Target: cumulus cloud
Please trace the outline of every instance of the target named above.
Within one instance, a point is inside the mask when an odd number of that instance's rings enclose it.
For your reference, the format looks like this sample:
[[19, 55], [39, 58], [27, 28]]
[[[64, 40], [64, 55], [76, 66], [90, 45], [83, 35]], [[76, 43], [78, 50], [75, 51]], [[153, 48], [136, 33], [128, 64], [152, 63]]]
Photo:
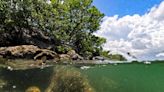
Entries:
[[140, 15], [136, 14], [132, 16], [128, 15], [120, 18], [116, 15], [112, 17], [107, 17], [109, 16], [104, 17], [104, 18], [99, 31], [96, 33], [95, 34], [99, 36], [104, 37], [107, 39], [107, 43], [104, 45], [104, 49], [114, 51], [114, 52], [125, 53], [130, 52], [132, 55], [137, 57], [137, 59], [142, 60], [147, 60], [164, 59], [164, 15], [164, 0], [160, 5], [152, 7], [148, 12], [143, 15]]

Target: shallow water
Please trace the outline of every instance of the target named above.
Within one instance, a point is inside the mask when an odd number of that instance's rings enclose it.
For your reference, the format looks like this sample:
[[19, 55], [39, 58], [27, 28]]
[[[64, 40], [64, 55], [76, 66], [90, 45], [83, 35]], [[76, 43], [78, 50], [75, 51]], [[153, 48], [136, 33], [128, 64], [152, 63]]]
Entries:
[[44, 91], [47, 87], [49, 83], [51, 74], [52, 74], [52, 68], [47, 68], [45, 69], [37, 69], [23, 70], [9, 71], [11, 70], [1, 69], [0, 72], [1, 80], [5, 81], [7, 83], [5, 86], [4, 84], [2, 88], [0, 88], [0, 92], [25, 92], [26, 89], [33, 86], [40, 88], [41, 92], [45, 92]]
[[154, 63], [150, 65], [146, 65], [142, 63], [134, 63], [130, 64], [126, 64], [114, 65], [100, 66], [96, 66], [92, 68], [86, 70], [82, 70], [83, 73], [87, 75], [90, 81], [91, 85], [95, 88], [97, 92], [164, 92], [164, 63]]
[[[88, 80], [90, 84], [96, 92], [164, 92], [164, 72], [163, 74], [164, 68], [164, 63], [160, 62], [156, 63], [154, 63], [150, 65], [146, 65], [142, 63], [121, 64], [115, 65], [99, 65], [91, 66], [91, 68], [84, 68], [80, 69], [79, 67], [80, 66], [76, 67], [76, 70], [81, 72]], [[25, 92], [26, 89], [32, 86], [36, 86], [36, 87], [40, 88], [41, 92], [45, 92], [45, 90], [49, 85], [51, 81], [51, 77], [53, 73], [53, 70], [56, 66], [43, 69], [37, 69], [23, 70], [11, 71], [4, 69], [0, 69], [0, 92]], [[69, 69], [68, 67], [67, 70]]]

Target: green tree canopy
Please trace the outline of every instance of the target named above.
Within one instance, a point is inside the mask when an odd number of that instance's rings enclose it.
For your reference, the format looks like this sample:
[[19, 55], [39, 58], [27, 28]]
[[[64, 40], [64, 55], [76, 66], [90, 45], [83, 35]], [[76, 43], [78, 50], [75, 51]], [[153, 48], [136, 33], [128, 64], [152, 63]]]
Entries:
[[52, 0], [52, 4], [55, 10], [56, 14], [60, 14], [56, 16], [57, 18], [55, 29], [53, 31], [54, 35], [59, 39], [61, 43], [59, 44], [64, 45], [68, 45], [74, 49], [81, 54], [84, 54], [88, 52], [92, 52], [90, 53], [96, 52], [101, 49], [102, 49], [101, 46], [105, 41], [105, 39], [97, 37], [94, 35], [92, 34], [95, 32], [99, 29], [99, 25], [103, 16], [104, 16], [96, 7], [92, 5], [92, 0], [62, 0], [64, 2], [62, 3], [61, 4], [60, 0]]
[[92, 55], [97, 53], [98, 54], [102, 49], [101, 45], [105, 42], [105, 39], [103, 38], [98, 37], [92, 34], [95, 32], [99, 29], [100, 22], [104, 15], [94, 6], [92, 4], [92, 0], [52, 0], [49, 2], [46, 0], [0, 0], [0, 32], [5, 33], [3, 32], [13, 35], [13, 37], [20, 37], [14, 35], [20, 35], [18, 34], [11, 34], [15, 31], [19, 31], [23, 32], [19, 29], [24, 28], [33, 31], [34, 28], [42, 31], [44, 35], [51, 36], [55, 39], [56, 51], [58, 51], [58, 48], [62, 49], [67, 51], [67, 48], [71, 48], [76, 50], [76, 51], [82, 55], [83, 55], [87, 53], [93, 54]]

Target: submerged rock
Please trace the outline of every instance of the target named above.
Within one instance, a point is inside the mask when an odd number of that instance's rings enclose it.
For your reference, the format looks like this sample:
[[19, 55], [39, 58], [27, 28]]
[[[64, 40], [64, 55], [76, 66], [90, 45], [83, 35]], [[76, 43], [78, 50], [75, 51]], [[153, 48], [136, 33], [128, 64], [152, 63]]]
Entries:
[[41, 92], [39, 88], [35, 86], [30, 86], [32, 87], [27, 88], [25, 92]]
[[0, 88], [4, 88], [2, 87], [7, 86], [7, 81], [2, 79], [0, 79]]
[[54, 71], [51, 78], [50, 83], [48, 87], [45, 92], [94, 92], [93, 88], [91, 86], [85, 76], [82, 76], [82, 75], [79, 71], [74, 68], [73, 68], [66, 66], [60, 66], [55, 68], [54, 67]]

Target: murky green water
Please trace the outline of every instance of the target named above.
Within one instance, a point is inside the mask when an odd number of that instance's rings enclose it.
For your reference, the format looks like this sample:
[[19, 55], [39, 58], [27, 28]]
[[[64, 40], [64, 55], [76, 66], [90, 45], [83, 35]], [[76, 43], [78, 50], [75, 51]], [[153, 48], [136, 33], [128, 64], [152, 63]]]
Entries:
[[[75, 70], [81, 72], [81, 75], [86, 77], [90, 84], [96, 92], [164, 92], [164, 63], [154, 63], [150, 65], [147, 65], [139, 63], [132, 63], [134, 64], [129, 64], [109, 65], [104, 65], [106, 66], [101, 65], [91, 66], [91, 68], [87, 69], [81, 69], [76, 67]], [[50, 86], [48, 85], [52, 82], [52, 78], [54, 71], [54, 67], [50, 67], [50, 68], [43, 69], [39, 69], [23, 70], [11, 71], [4, 69], [0, 69], [0, 92], [25, 92], [26, 89], [32, 86], [34, 86], [40, 88], [41, 92], [45, 92], [45, 90]], [[64, 72], [64, 74], [71, 73], [67, 75], [70, 76], [73, 72]], [[54, 76], [59, 75], [58, 80], [61, 76], [65, 75], [61, 74], [57, 74]], [[78, 81], [78, 79], [73, 79], [70, 81]], [[66, 68], [67, 71], [70, 68]], [[57, 85], [60, 84], [60, 83], [59, 84], [60, 79]], [[71, 75], [77, 75], [75, 74], [77, 73], [73, 74]], [[63, 79], [61, 82], [64, 82]], [[59, 68], [55, 68], [56, 70]], [[68, 77], [69, 76], [66, 76], [64, 77]], [[71, 91], [66, 91], [69, 92]]]
[[88, 75], [89, 80], [91, 81], [91, 85], [95, 88], [97, 92], [164, 92], [164, 63], [154, 63], [150, 65], [141, 64], [137, 63], [132, 63], [134, 64], [129, 64], [113, 65], [101, 66], [97, 66], [87, 70], [83, 71], [82, 72], [87, 75]]
[[0, 88], [0, 92], [25, 92], [26, 89], [33, 86], [37, 87], [44, 92], [44, 91], [47, 87], [50, 81], [50, 77], [51, 77], [53, 70], [52, 72], [52, 68], [49, 68], [45, 69], [38, 69], [24, 70], [20, 70], [12, 71], [4, 69], [1, 69], [0, 72], [0, 76], [1, 80], [5, 81], [6, 83], [7, 84], [1, 85], [4, 87]]

